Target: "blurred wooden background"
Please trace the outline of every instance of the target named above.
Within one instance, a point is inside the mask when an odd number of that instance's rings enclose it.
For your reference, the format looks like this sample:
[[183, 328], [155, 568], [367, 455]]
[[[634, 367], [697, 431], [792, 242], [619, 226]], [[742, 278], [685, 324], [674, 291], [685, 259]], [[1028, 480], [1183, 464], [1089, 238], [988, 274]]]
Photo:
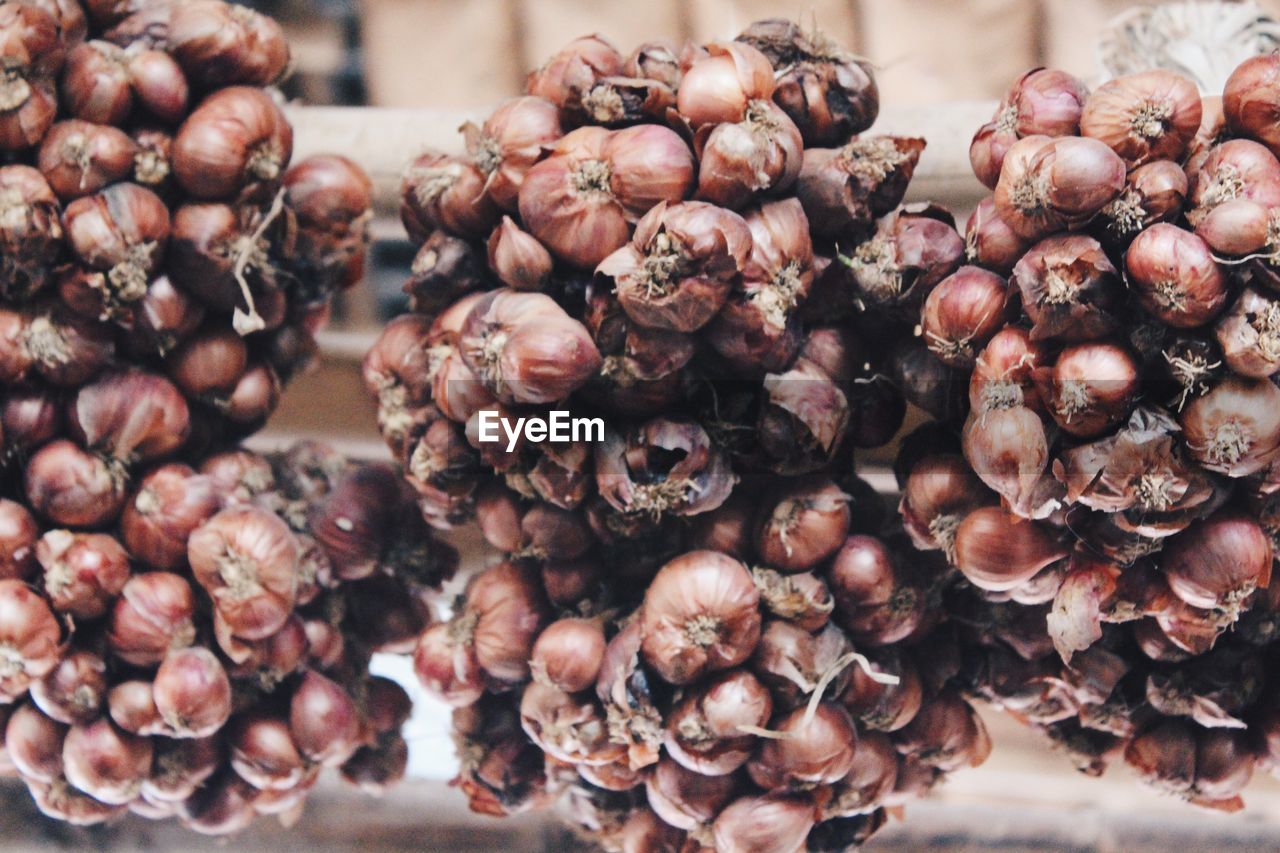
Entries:
[[[783, 16], [809, 23], [878, 64], [883, 103], [906, 105], [998, 98], [1015, 75], [1034, 65], [1059, 66], [1088, 78], [1095, 72], [1094, 45], [1098, 35], [1116, 15], [1141, 3], [1127, 0], [756, 0], [359, 0], [365, 77], [371, 104], [463, 108], [494, 101], [517, 90], [525, 74], [575, 35], [597, 32], [614, 41], [625, 52], [642, 41], [654, 38], [707, 40], [733, 37], [748, 23], [759, 18]], [[1280, 13], [1280, 0], [1263, 0], [1262, 7]]]

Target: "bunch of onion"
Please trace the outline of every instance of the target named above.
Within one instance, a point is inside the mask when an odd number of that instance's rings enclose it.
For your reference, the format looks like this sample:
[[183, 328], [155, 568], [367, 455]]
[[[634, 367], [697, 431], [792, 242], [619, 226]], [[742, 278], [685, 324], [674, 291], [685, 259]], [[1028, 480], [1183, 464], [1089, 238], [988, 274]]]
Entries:
[[[976, 175], [995, 192], [978, 206], [967, 225], [967, 262], [928, 293], [919, 315], [922, 341], [910, 356], [909, 378], [949, 375], [968, 388], [968, 408], [939, 413], [942, 431], [905, 453], [902, 518], [918, 547], [942, 550], [971, 586], [949, 603], [970, 640], [972, 687], [1026, 722], [1044, 729], [1090, 773], [1121, 755], [1154, 784], [1197, 803], [1234, 808], [1257, 755], [1247, 747], [1271, 699], [1258, 672], [1276, 635], [1273, 596], [1275, 459], [1280, 446], [1277, 375], [1276, 206], [1280, 201], [1280, 151], [1267, 115], [1280, 107], [1280, 93], [1271, 82], [1280, 60], [1263, 56], [1240, 65], [1219, 97], [1201, 96], [1192, 82], [1163, 69], [1120, 77], [1090, 92], [1058, 71], [1035, 71], [1016, 83], [995, 122], [979, 131], [971, 150]], [[1151, 757], [1163, 749], [1178, 755], [1162, 765]]]
[[[413, 311], [389, 323], [363, 364], [366, 385], [377, 400], [380, 430], [406, 470], [430, 524], [446, 529], [501, 506], [507, 517], [501, 550], [548, 556], [529, 531], [544, 516], [584, 512], [601, 550], [627, 574], [648, 576], [679, 548], [676, 529], [722, 505], [738, 480], [814, 474], [833, 469], [855, 449], [887, 444], [903, 423], [907, 404], [890, 377], [888, 350], [863, 339], [873, 329], [900, 329], [931, 288], [959, 266], [964, 245], [949, 215], [935, 207], [899, 209], [925, 141], [864, 134], [879, 112], [879, 98], [868, 64], [819, 34], [780, 19], [751, 24], [735, 41], [683, 47], [648, 42], [626, 56], [598, 35], [577, 39], [529, 75], [526, 93], [503, 102], [483, 123], [464, 126], [465, 153], [425, 152], [406, 166], [400, 214], [417, 251], [406, 287]], [[601, 418], [605, 434], [561, 442], [505, 434], [497, 424], [544, 417], [551, 409]]]
[[6, 5], [0, 18], [0, 162], [0, 399], [6, 407], [0, 444], [5, 482], [51, 525], [96, 528], [117, 523], [123, 499], [147, 464], [179, 454], [190, 460], [257, 431], [276, 408], [285, 382], [310, 363], [332, 296], [360, 280], [371, 208], [371, 181], [357, 165], [342, 156], [317, 156], [292, 164], [292, 130], [274, 86], [286, 69], [290, 55], [280, 25], [257, 12], [217, 0], [171, 6], [161, 2], [112, 4], [89, 15], [74, 0]]
[[950, 634], [937, 619], [942, 594], [959, 576], [897, 534], [881, 537], [864, 533], [877, 508], [821, 475], [777, 479], [766, 490], [742, 486], [691, 524], [667, 525], [654, 568], [640, 575], [612, 562], [610, 534], [586, 507], [570, 510], [526, 500], [499, 483], [486, 484], [476, 502], [480, 532], [506, 559], [473, 575], [448, 620], [432, 624], [420, 635], [412, 662], [425, 690], [453, 707], [460, 784], [475, 811], [510, 815], [569, 798], [571, 823], [611, 850], [647, 840], [731, 848], [762, 836], [782, 850], [819, 838], [854, 840], [867, 837], [883, 824], [888, 809], [924, 793], [948, 772], [980, 763], [991, 748], [981, 722], [958, 692], [958, 673], [931, 651]]
[[0, 700], [6, 710], [2, 753], [45, 814], [71, 823], [92, 825], [129, 811], [151, 819], [176, 818], [200, 834], [238, 832], [260, 813], [294, 823], [323, 769], [329, 766], [366, 791], [377, 793], [404, 776], [408, 749], [399, 731], [410, 713], [410, 698], [398, 684], [368, 673], [374, 652], [409, 650], [427, 617], [418, 591], [449, 576], [457, 556], [431, 536], [399, 474], [379, 466], [354, 466], [323, 444], [304, 443], [269, 458], [236, 448], [212, 454], [194, 466], [175, 461], [151, 463], [125, 495], [119, 524], [102, 533], [47, 524], [17, 501], [0, 498], [0, 652]]

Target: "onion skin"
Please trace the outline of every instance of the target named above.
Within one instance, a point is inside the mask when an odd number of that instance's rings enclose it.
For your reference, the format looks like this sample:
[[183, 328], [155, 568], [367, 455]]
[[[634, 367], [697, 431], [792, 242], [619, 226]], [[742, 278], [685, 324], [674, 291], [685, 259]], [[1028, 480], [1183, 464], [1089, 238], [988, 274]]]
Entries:
[[6, 667], [0, 675], [0, 699], [10, 702], [22, 696], [32, 681], [48, 675], [58, 663], [61, 656], [62, 629], [46, 602], [19, 580], [0, 580], [0, 639], [0, 646], [5, 652]]
[[663, 743], [669, 755], [685, 767], [702, 774], [712, 776], [732, 773], [747, 762], [759, 742], [759, 737], [742, 732], [740, 726], [764, 727], [772, 715], [773, 705], [771, 693], [754, 675], [743, 669], [733, 669], [715, 676], [690, 690], [667, 717]]
[[740, 562], [718, 552], [694, 551], [683, 555], [665, 565], [654, 578], [646, 592], [641, 616], [642, 652], [647, 663], [666, 680], [674, 684], [689, 684], [706, 674], [740, 664], [750, 656], [760, 637], [759, 594], [749, 573]]
[[1280, 64], [1274, 56], [1267, 55], [1249, 58], [1236, 67], [1225, 84], [1222, 99], [1222, 112], [1229, 127], [1238, 133], [1263, 143], [1275, 153], [1280, 151], [1280, 133], [1275, 128], [1280, 119]]
[[1124, 76], [1109, 81], [1090, 94], [1080, 119], [1080, 131], [1083, 136], [1096, 138], [1108, 144], [1132, 168], [1157, 159], [1180, 160], [1200, 127], [1202, 115], [1202, 104], [1197, 88], [1190, 80], [1168, 70], [1158, 69]]
[[1052, 533], [1039, 523], [1020, 519], [1006, 510], [996, 507], [984, 507], [969, 513], [956, 531], [955, 546], [957, 568], [976, 586], [993, 591], [1009, 591], [1029, 580], [1044, 568], [1066, 556], [1069, 552]]
[[1243, 477], [1261, 470], [1267, 466], [1280, 448], [1280, 390], [1268, 380], [1251, 380], [1238, 377], [1231, 377], [1221, 381], [1205, 394], [1192, 400], [1181, 413], [1179, 420], [1183, 430], [1183, 438], [1192, 458], [1205, 468], [1235, 478]]
[[724, 809], [713, 823], [715, 849], [727, 853], [763, 853], [767, 851], [796, 851], [802, 849], [806, 839], [816, 820], [816, 808], [808, 794], [766, 794], [741, 798]]
[[256, 181], [271, 183], [282, 177], [291, 157], [293, 144], [292, 129], [279, 107], [261, 90], [243, 86], [233, 86], [219, 91], [208, 97], [188, 117], [175, 136], [172, 149], [173, 172], [180, 186], [197, 199], [210, 200], [230, 199]]
[[858, 745], [857, 731], [847, 711], [839, 705], [828, 702], [819, 705], [816, 713], [805, 723], [806, 709], [801, 706], [770, 725], [773, 730], [791, 733], [786, 739], [766, 739], [747, 768], [754, 783], [768, 791], [805, 790], [814, 785], [832, 784], [845, 776], [852, 768]]
[[1210, 246], [1200, 237], [1168, 223], [1157, 223], [1138, 235], [1126, 253], [1126, 270], [1130, 284], [1144, 309], [1165, 324], [1178, 328], [1193, 328], [1209, 322], [1222, 311], [1230, 298], [1230, 289], [1224, 273], [1214, 259]]
[[1241, 515], [1222, 512], [1198, 523], [1169, 540], [1162, 552], [1162, 567], [1173, 592], [1193, 608], [1236, 610], [1254, 590], [1266, 588], [1270, 581], [1272, 564], [1272, 547], [1270, 539], [1256, 521]]

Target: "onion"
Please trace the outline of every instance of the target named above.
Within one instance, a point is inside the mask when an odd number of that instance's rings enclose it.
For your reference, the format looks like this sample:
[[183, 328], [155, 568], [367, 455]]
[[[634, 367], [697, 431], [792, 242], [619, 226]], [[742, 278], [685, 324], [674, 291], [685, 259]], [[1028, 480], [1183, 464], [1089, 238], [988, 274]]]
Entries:
[[666, 564], [654, 578], [646, 592], [640, 619], [643, 655], [647, 663], [664, 679], [674, 684], [688, 684], [708, 673], [738, 665], [750, 656], [760, 636], [759, 594], [749, 573], [741, 563], [725, 555], [708, 551], [693, 551]]
[[1230, 477], [1241, 477], [1259, 471], [1269, 463], [1280, 446], [1280, 389], [1267, 380], [1254, 380], [1232, 377], [1221, 381], [1203, 395], [1191, 401], [1179, 416], [1184, 440], [1192, 458], [1209, 470], [1225, 474]]
[[1158, 69], [1119, 77], [1109, 81], [1089, 95], [1080, 118], [1081, 136], [1096, 138], [1108, 144], [1130, 167], [1139, 166], [1154, 160], [1179, 160], [1201, 125], [1202, 108], [1199, 93], [1193, 82], [1168, 70]]
[[995, 507], [983, 507], [973, 511], [960, 523], [955, 536], [956, 567], [973, 583], [983, 589], [1005, 591], [1013, 589], [1029, 580], [1044, 568], [1066, 556], [1068, 552], [1048, 528], [1039, 523], [1018, 518], [1006, 510]]

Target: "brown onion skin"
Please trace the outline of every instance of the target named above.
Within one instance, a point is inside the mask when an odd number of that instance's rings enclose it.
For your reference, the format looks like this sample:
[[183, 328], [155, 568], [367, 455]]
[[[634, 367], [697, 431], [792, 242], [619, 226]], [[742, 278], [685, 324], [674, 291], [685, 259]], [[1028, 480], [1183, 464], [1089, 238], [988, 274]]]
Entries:
[[175, 571], [185, 566], [187, 559], [186, 543], [191, 533], [221, 508], [221, 502], [211, 481], [184, 464], [170, 463], [154, 469], [138, 481], [138, 490], [126, 506], [121, 518], [122, 539], [134, 558], [149, 568], [164, 571]]
[[201, 103], [179, 128], [172, 145], [172, 164], [175, 177], [181, 188], [197, 199], [210, 200], [233, 199], [243, 190], [257, 182], [273, 183], [283, 175], [292, 154], [292, 129], [279, 107], [263, 91], [243, 86], [233, 86], [216, 92]]
[[429, 150], [415, 158], [406, 170], [401, 185], [400, 217], [411, 238], [417, 243], [426, 243], [433, 230], [438, 229], [456, 237], [483, 237], [488, 235], [497, 224], [501, 214], [498, 208], [484, 192], [485, 176], [475, 164], [464, 158]]
[[288, 721], [268, 711], [256, 711], [237, 718], [228, 728], [226, 736], [230, 749], [229, 761], [233, 770], [242, 778], [261, 791], [285, 791], [297, 786], [303, 779], [306, 761], [298, 752], [291, 738]]
[[190, 428], [190, 415], [187, 403], [177, 388], [164, 377], [137, 369], [106, 373], [92, 383], [81, 387], [67, 410], [68, 432], [81, 444], [108, 459], [120, 463], [150, 461], [173, 453], [186, 441]]
[[998, 214], [1018, 235], [1030, 239], [1044, 237], [1066, 225], [1090, 218], [1112, 201], [1124, 189], [1126, 172], [1124, 162], [1102, 142], [1082, 137], [1065, 137], [1054, 139], [1043, 137], [1026, 137], [1015, 144], [1005, 159], [995, 197]]
[[1229, 477], [1243, 477], [1263, 469], [1280, 449], [1280, 390], [1268, 380], [1252, 380], [1239, 377], [1230, 377], [1219, 382], [1205, 394], [1194, 399], [1184, 408], [1179, 417], [1185, 443], [1192, 458], [1209, 470], [1225, 474]]
[[131, 302], [141, 298], [149, 278], [162, 261], [170, 233], [169, 212], [163, 201], [150, 190], [131, 183], [120, 183], [108, 187], [93, 195], [77, 199], [69, 204], [64, 212], [63, 221], [72, 251], [87, 268], [105, 272], [111, 292], [107, 299]]
[[501, 682], [517, 683], [529, 678], [529, 656], [538, 635], [547, 621], [546, 605], [536, 570], [524, 564], [503, 562], [477, 575], [468, 587], [463, 618], [474, 619], [472, 638], [476, 660], [489, 676]]
[[711, 124], [739, 122], [752, 100], [768, 100], [775, 90], [775, 79], [769, 59], [755, 47], [739, 42], [727, 43], [722, 42], [708, 45], [708, 54], [695, 60], [683, 73], [676, 108], [696, 127]]
[[45, 445], [31, 457], [26, 466], [26, 495], [29, 506], [42, 516], [60, 526], [90, 528], [104, 525], [117, 518], [126, 498], [122, 475], [98, 457], [83, 450], [69, 440], [59, 439]]
[[69, 120], [55, 124], [42, 142], [38, 155], [38, 162], [42, 173], [60, 199], [67, 201], [95, 193], [111, 184], [127, 178], [132, 173], [137, 146], [129, 136], [116, 128], [77, 120]]
[[827, 702], [819, 705], [815, 714], [806, 722], [807, 710], [801, 706], [771, 723], [770, 729], [790, 733], [790, 737], [779, 739], [766, 739], [748, 766], [748, 771], [753, 781], [765, 790], [804, 790], [813, 785], [832, 784], [845, 776], [851, 770], [859, 742], [853, 721], [846, 710], [838, 704]]
[[796, 23], [776, 19], [755, 22], [738, 36], [736, 40], [751, 44], [763, 52], [780, 74], [773, 97], [776, 103], [783, 108], [802, 131], [807, 146], [843, 144], [872, 125], [879, 111], [879, 93], [869, 64], [844, 51], [828, 50], [820, 33], [810, 37]]
[[693, 180], [693, 154], [676, 133], [653, 124], [617, 131], [588, 127], [572, 132], [560, 140], [551, 155], [529, 170], [520, 189], [520, 214], [527, 230], [561, 260], [577, 268], [591, 269], [628, 241], [628, 222], [634, 222], [659, 203], [682, 201], [689, 193]]
[[1117, 315], [1124, 294], [1119, 275], [1098, 240], [1079, 234], [1061, 234], [1048, 237], [1034, 244], [1015, 265], [1012, 280], [1021, 294], [1023, 309], [1033, 324], [1030, 334], [1032, 341], [1080, 341], [1103, 337], [1116, 331], [1120, 325]]
[[990, 753], [991, 745], [984, 725], [971, 706], [956, 693], [946, 692], [926, 702], [911, 723], [893, 735], [899, 752], [941, 770], [950, 771], [983, 763]]
[[603, 661], [606, 645], [603, 627], [598, 621], [578, 618], [567, 618], [554, 621], [544, 629], [533, 646], [530, 664], [533, 677], [569, 693], [584, 691], [595, 684]]
[[0, 580], [0, 631], [0, 648], [4, 648], [7, 664], [0, 678], [0, 698], [10, 702], [24, 693], [33, 679], [44, 678], [59, 662], [63, 629], [45, 601], [19, 580]]
[[1053, 369], [1041, 371], [1048, 376], [1041, 382], [1041, 394], [1051, 415], [1060, 428], [1074, 436], [1082, 438], [1095, 437], [1125, 420], [1129, 415], [1140, 390], [1137, 362], [1127, 350], [1115, 343], [1098, 342], [1074, 345], [1060, 353]]
[[253, 804], [261, 793], [232, 772], [225, 771], [181, 803], [179, 807], [184, 826], [199, 834], [214, 836], [232, 835], [248, 827], [255, 815]]
[[33, 147], [38, 144], [55, 120], [57, 108], [57, 95], [53, 81], [43, 78], [34, 78], [29, 82], [30, 90], [27, 99], [15, 109], [0, 115], [0, 150], [15, 151]]
[[1198, 226], [1217, 206], [1234, 199], [1251, 200], [1269, 208], [1280, 204], [1280, 162], [1274, 154], [1262, 145], [1247, 139], [1236, 138], [1222, 142], [1209, 150], [1195, 171], [1190, 174], [1189, 199], [1186, 217], [1193, 226]]
[[62, 749], [68, 726], [60, 723], [43, 714], [35, 704], [29, 702], [18, 706], [8, 718], [4, 735], [4, 741], [9, 759], [23, 777], [38, 782], [49, 783], [60, 777], [62, 770]]
[[168, 49], [194, 84], [200, 88], [213, 89], [231, 85], [268, 86], [281, 77], [290, 59], [288, 46], [280, 25], [270, 17], [247, 8], [217, 0], [199, 0], [175, 7], [169, 24]]
[[961, 455], [939, 454], [923, 458], [913, 466], [903, 489], [899, 507], [904, 526], [916, 547], [924, 550], [941, 549], [949, 552], [954, 544], [955, 527], [972, 510], [993, 502], [994, 496], [970, 469]]
[[150, 740], [119, 731], [109, 720], [102, 719], [86, 725], [73, 726], [67, 733], [63, 746], [63, 767], [68, 781], [101, 802], [114, 805], [127, 803], [136, 797], [143, 781], [149, 775], [153, 750]]
[[970, 581], [981, 588], [996, 591], [1007, 591], [1023, 584], [1047, 566], [1070, 553], [1043, 524], [1018, 518], [1000, 507], [984, 507], [973, 511], [961, 523], [955, 537], [956, 566]]
[[737, 665], [749, 657], [759, 639], [761, 622], [758, 606], [759, 595], [750, 575], [742, 564], [727, 555], [709, 551], [696, 551], [685, 554], [666, 564], [654, 578], [646, 592], [641, 615], [642, 652], [647, 663], [666, 680], [674, 684], [687, 684], [707, 673]]
[[575, 39], [541, 66], [528, 74], [524, 85], [528, 94], [545, 99], [566, 113], [572, 115], [579, 109], [582, 96], [586, 94], [598, 78], [615, 76], [621, 73], [623, 58], [614, 45], [602, 36], [594, 34]]
[[546, 99], [532, 95], [509, 99], [500, 104], [479, 128], [471, 123], [463, 127], [469, 152], [482, 172], [488, 175], [485, 192], [503, 210], [514, 212], [518, 207], [518, 194], [525, 175], [536, 162], [544, 145], [551, 145], [562, 136], [560, 117], [555, 105]]
[[1159, 159], [1180, 160], [1200, 127], [1202, 114], [1201, 100], [1195, 83], [1171, 71], [1158, 69], [1123, 76], [1107, 82], [1090, 94], [1080, 118], [1080, 135], [1100, 139], [1118, 153], [1131, 168]]
[[354, 701], [341, 685], [314, 671], [307, 671], [290, 700], [289, 723], [294, 740], [300, 752], [309, 760], [325, 766], [337, 766], [352, 755], [359, 746], [360, 730], [359, 713]]
[[768, 565], [786, 572], [803, 571], [815, 566], [838, 551], [849, 530], [851, 518], [848, 496], [833, 482], [820, 479], [799, 480], [783, 491], [776, 501], [761, 508], [755, 536], [756, 554]]
[[939, 283], [926, 298], [922, 314], [921, 325], [926, 343], [935, 356], [949, 366], [962, 368], [971, 367], [979, 350], [1005, 324], [1008, 313], [1008, 284], [1002, 277], [978, 267], [965, 266]]
[[645, 782], [648, 803], [664, 822], [679, 829], [690, 830], [713, 819], [718, 812], [733, 799], [740, 786], [740, 780], [733, 775], [705, 776], [689, 770], [668, 757], [663, 757]]
[[135, 666], [154, 666], [161, 662], [169, 650], [187, 647], [195, 641], [196, 631], [193, 621], [196, 605], [194, 593], [188, 581], [180, 575], [163, 572], [137, 574], [126, 584], [114, 607], [107, 635], [107, 646], [113, 655]]
[[33, 516], [21, 503], [7, 499], [0, 499], [0, 580], [26, 580], [32, 576], [37, 568], [35, 548], [40, 535], [40, 528]]
[[1238, 607], [1256, 589], [1265, 589], [1270, 582], [1272, 563], [1272, 548], [1270, 539], [1256, 521], [1246, 516], [1224, 511], [1192, 525], [1181, 533], [1169, 539], [1161, 554], [1161, 564], [1173, 592], [1192, 607], [1230, 610]]
[[715, 849], [727, 853], [758, 853], [762, 851], [794, 851], [802, 849], [806, 839], [816, 820], [816, 807], [809, 794], [781, 794], [768, 794], [742, 797], [724, 809], [717, 817], [713, 825]]
[[457, 630], [451, 623], [439, 622], [428, 627], [419, 637], [413, 656], [414, 670], [421, 685], [434, 696], [454, 707], [465, 707], [478, 701], [484, 693], [484, 675], [471, 649], [455, 637]]
[[212, 652], [205, 648], [197, 646], [170, 651], [161, 662], [153, 682], [153, 695], [156, 709], [166, 726], [165, 735], [178, 738], [207, 738], [220, 730], [230, 716], [232, 708], [232, 688], [225, 669]]
[[79, 650], [72, 652], [60, 662], [57, 667], [43, 678], [30, 684], [30, 696], [39, 708], [51, 718], [68, 725], [90, 722], [99, 715], [105, 702], [107, 690], [106, 664], [100, 656], [90, 651]]
[[1280, 66], [1273, 55], [1251, 57], [1236, 67], [1223, 88], [1222, 111], [1228, 126], [1234, 131], [1263, 143], [1274, 152], [1280, 151], [1280, 134], [1274, 129], [1280, 114]]
[[1228, 367], [1236, 374], [1251, 378], [1266, 378], [1280, 370], [1280, 352], [1277, 348], [1280, 316], [1275, 298], [1251, 286], [1241, 292], [1234, 305], [1219, 320], [1215, 326], [1215, 334]]
[[[537, 404], [553, 402], [564, 398], [578, 388], [599, 369], [603, 359], [583, 325], [569, 316], [545, 294], [498, 290], [478, 302], [468, 316], [460, 341], [460, 349], [464, 360], [501, 402]], [[502, 345], [496, 353], [491, 349], [495, 341]]]
[[221, 511], [194, 532], [188, 541], [188, 559], [193, 575], [213, 599], [215, 608], [235, 635], [248, 640], [257, 640], [270, 636], [282, 627], [290, 614], [296, 599], [300, 546], [298, 540], [281, 519], [272, 513], [250, 507], [231, 507]]
[[43, 569], [44, 590], [54, 609], [82, 619], [94, 619], [106, 613], [114, 597], [120, 593], [130, 576], [129, 554], [114, 538], [106, 534], [84, 533], [77, 534], [64, 530], [54, 530], [46, 533], [37, 545], [36, 553]]
[[967, 221], [965, 234], [966, 260], [970, 263], [990, 270], [1000, 275], [1009, 275], [1019, 259], [1029, 246], [1031, 242], [1017, 235], [1000, 217], [995, 205], [994, 196], [987, 196], [977, 205]]
[[969, 154], [975, 174], [984, 185], [994, 188], [998, 180], [1005, 153], [1019, 137], [1040, 134], [1051, 136], [1073, 135], [1078, 131], [1082, 109], [1089, 93], [1084, 83], [1067, 73], [1054, 69], [1038, 68], [1025, 73], [1014, 82], [1002, 100], [992, 121], [980, 128], [971, 144]]
[[904, 727], [916, 716], [923, 702], [925, 688], [917, 667], [909, 658], [891, 648], [887, 653], [877, 655], [872, 667], [876, 672], [896, 675], [900, 681], [895, 685], [888, 685], [875, 681], [860, 667], [855, 667], [851, 675], [849, 685], [840, 700], [858, 722], [872, 731], [893, 732]]
[[665, 749], [676, 761], [693, 771], [706, 775], [723, 775], [731, 773], [747, 762], [759, 741], [756, 736], [743, 733], [739, 725], [765, 727], [772, 714], [773, 704], [770, 692], [755, 676], [743, 669], [733, 669], [715, 676], [689, 691], [667, 718], [664, 736]]
[[1192, 328], [1209, 322], [1222, 311], [1230, 297], [1229, 285], [1208, 244], [1200, 237], [1168, 223], [1157, 223], [1139, 234], [1126, 253], [1126, 270], [1130, 284], [1145, 309], [1162, 322], [1177, 328]]
[[1116, 200], [1102, 212], [1107, 221], [1106, 232], [1110, 240], [1121, 245], [1146, 228], [1157, 223], [1174, 221], [1180, 216], [1189, 193], [1189, 180], [1184, 170], [1175, 161], [1157, 160], [1131, 170], [1126, 181], [1126, 188]]

